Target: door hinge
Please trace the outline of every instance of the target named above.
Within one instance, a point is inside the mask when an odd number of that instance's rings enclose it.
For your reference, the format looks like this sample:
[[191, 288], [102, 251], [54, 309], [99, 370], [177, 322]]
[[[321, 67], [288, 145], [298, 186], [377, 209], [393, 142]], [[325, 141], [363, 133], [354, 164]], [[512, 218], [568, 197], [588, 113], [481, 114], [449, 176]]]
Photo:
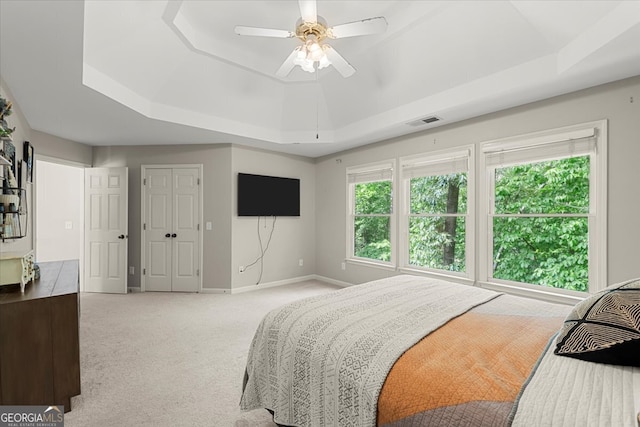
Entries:
[[146, 275], [146, 268], [143, 268], [143, 275]]
[[143, 226], [143, 230], [146, 230], [146, 223], [144, 223]]
[[197, 178], [197, 185], [200, 185], [200, 178]]
[[201, 270], [197, 269], [197, 274], [198, 278], [200, 275], [200, 271]]
[[199, 232], [200, 228], [200, 224], [197, 224], [197, 229]]
[[147, 181], [145, 177], [143, 180], [143, 185], [146, 185], [146, 181]]

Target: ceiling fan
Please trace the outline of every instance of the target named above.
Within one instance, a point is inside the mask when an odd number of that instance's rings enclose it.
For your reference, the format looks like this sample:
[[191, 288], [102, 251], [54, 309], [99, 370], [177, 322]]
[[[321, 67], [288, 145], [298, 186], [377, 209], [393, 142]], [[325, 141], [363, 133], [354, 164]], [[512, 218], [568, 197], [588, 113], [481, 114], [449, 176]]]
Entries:
[[258, 36], [280, 38], [291, 38], [296, 37], [303, 43], [294, 49], [277, 71], [276, 76], [284, 79], [297, 64], [305, 71], [312, 73], [316, 71], [316, 62], [318, 70], [331, 65], [345, 78], [355, 74], [355, 68], [348, 62], [334, 49], [330, 45], [323, 43], [327, 38], [334, 39], [382, 33], [387, 29], [387, 20], [383, 17], [376, 17], [330, 27], [322, 17], [317, 15], [317, 9], [316, 0], [298, 0], [301, 16], [296, 24], [295, 31], [241, 26], [235, 26], [235, 34], [247, 36]]

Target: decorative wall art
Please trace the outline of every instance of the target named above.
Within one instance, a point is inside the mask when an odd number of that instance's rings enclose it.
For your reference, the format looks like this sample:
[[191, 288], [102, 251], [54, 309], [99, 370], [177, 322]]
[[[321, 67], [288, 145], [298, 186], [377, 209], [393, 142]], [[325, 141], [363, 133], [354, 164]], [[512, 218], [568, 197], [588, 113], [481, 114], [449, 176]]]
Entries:
[[23, 159], [26, 163], [26, 180], [21, 185], [22, 187], [26, 183], [32, 183], [33, 181], [34, 154], [34, 150], [32, 146], [29, 141], [25, 141], [23, 147]]

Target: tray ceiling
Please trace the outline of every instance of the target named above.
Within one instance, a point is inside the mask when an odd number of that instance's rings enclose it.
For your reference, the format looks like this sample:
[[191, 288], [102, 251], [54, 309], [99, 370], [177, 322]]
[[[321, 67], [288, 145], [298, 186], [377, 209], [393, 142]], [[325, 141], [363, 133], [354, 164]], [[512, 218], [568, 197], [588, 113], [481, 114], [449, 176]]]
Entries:
[[[275, 77], [275, 71], [299, 42], [295, 40], [237, 36], [233, 29], [237, 25], [293, 30], [300, 11], [293, 1], [11, 1], [1, 0], [0, 71], [33, 129], [92, 145], [126, 145], [200, 143], [236, 143], [313, 157], [427, 129], [533, 101], [640, 74], [640, 1], [334, 1], [318, 0], [318, 13], [332, 25], [383, 15], [390, 25], [384, 34], [334, 40], [330, 44], [358, 70], [345, 80], [332, 66], [311, 75], [297, 68], [285, 79]], [[442, 120], [418, 127], [406, 124], [430, 115]]]

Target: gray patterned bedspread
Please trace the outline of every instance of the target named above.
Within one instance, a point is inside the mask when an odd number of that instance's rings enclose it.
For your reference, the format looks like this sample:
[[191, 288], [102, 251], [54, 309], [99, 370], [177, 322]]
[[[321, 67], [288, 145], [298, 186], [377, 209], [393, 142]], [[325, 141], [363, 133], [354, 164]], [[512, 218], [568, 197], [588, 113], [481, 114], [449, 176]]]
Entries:
[[270, 312], [259, 325], [249, 351], [241, 402], [241, 409], [268, 408], [274, 412], [274, 422], [295, 426], [375, 426], [378, 396], [387, 374], [399, 356], [425, 336], [450, 320], [499, 295], [491, 291], [428, 278], [403, 275], [346, 288], [329, 294], [301, 300]]

